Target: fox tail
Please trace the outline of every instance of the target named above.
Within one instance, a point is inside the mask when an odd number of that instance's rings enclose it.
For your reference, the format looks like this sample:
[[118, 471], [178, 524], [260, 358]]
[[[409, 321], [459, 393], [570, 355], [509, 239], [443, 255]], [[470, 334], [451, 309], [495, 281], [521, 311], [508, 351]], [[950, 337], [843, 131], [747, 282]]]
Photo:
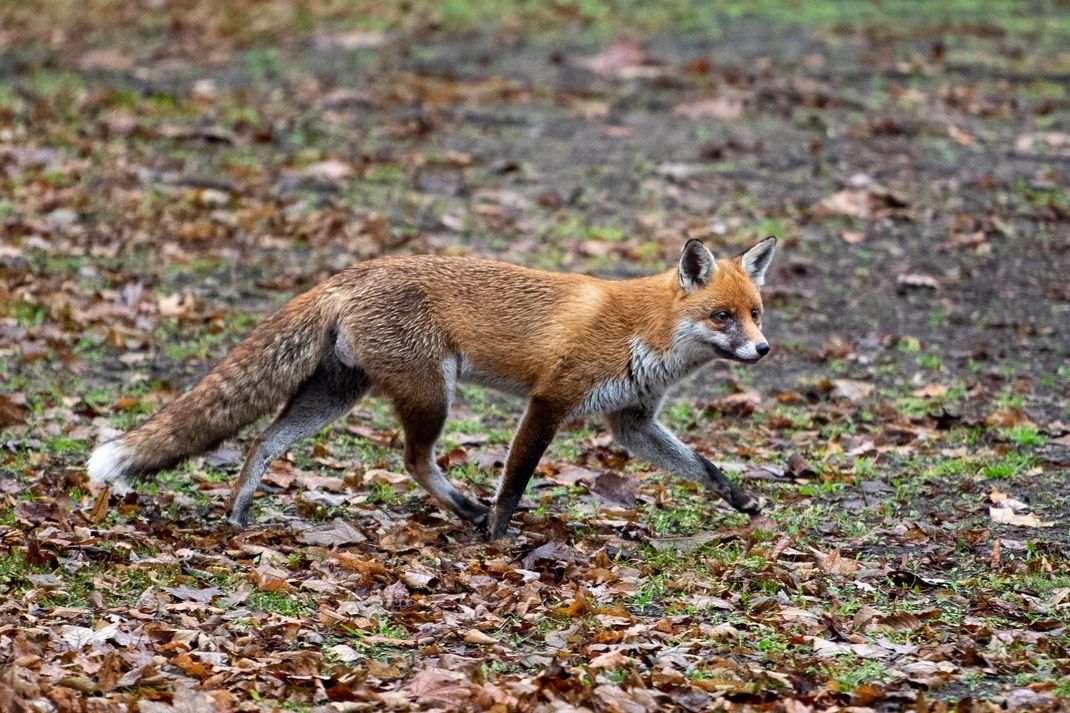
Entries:
[[322, 358], [337, 321], [333, 296], [320, 286], [297, 297], [257, 327], [193, 388], [176, 399], [138, 428], [97, 446], [88, 460], [87, 469], [92, 480], [112, 481], [127, 476], [150, 474], [212, 449], [225, 439], [236, 435], [241, 428], [273, 410], [294, 394], [313, 373]]

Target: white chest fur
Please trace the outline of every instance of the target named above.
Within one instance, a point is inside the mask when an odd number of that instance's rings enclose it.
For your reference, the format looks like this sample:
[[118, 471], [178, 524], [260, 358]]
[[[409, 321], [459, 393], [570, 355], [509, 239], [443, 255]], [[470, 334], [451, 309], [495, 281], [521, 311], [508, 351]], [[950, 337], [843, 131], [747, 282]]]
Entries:
[[629, 372], [626, 376], [608, 380], [598, 385], [572, 414], [576, 417], [598, 413], [610, 412], [645, 401], [659, 398], [672, 385], [709, 359], [713, 355], [700, 342], [696, 342], [694, 334], [685, 325], [677, 329], [671, 348], [662, 353], [654, 350], [637, 337], [633, 339]]

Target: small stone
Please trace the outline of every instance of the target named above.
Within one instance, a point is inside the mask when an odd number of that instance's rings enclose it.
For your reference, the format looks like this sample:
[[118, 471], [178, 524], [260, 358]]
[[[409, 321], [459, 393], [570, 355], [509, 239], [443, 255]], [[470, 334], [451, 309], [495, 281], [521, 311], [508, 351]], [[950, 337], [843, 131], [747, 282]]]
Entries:
[[78, 219], [77, 213], [64, 208], [57, 208], [47, 215], [47, 223], [50, 229], [57, 231], [61, 231], [73, 225]]

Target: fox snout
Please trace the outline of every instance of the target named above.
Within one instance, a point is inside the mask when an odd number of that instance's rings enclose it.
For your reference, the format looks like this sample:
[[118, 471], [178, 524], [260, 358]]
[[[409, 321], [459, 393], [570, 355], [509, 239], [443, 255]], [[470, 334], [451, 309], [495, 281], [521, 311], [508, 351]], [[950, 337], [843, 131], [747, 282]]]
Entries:
[[763, 339], [760, 341], [749, 341], [735, 350], [735, 355], [740, 361], [751, 362], [756, 362], [768, 354], [772, 350], [767, 341]]

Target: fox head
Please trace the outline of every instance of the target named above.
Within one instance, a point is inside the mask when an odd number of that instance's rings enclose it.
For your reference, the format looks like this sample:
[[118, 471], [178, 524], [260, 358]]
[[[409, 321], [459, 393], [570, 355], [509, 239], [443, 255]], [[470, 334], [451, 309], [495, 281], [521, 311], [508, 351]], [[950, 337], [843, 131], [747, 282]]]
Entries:
[[775, 252], [776, 238], [771, 236], [759, 242], [734, 258], [717, 260], [700, 240], [693, 239], [686, 242], [677, 270], [679, 289], [677, 333], [686, 343], [686, 347], [710, 358], [719, 357], [750, 363], [756, 362], [771, 350], [760, 329], [763, 315], [763, 305], [759, 291]]

